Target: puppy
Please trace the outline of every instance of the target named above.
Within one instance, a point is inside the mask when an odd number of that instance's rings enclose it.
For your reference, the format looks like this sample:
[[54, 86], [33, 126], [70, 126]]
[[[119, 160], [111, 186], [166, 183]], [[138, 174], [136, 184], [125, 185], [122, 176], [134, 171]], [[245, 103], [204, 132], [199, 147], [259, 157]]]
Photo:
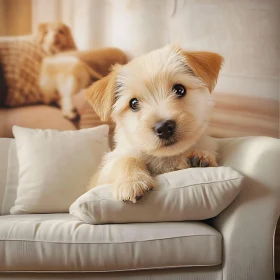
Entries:
[[47, 55], [52, 55], [58, 53], [62, 51], [73, 50], [77, 49], [76, 45], [73, 38], [70, 28], [62, 22], [50, 22], [48, 23], [42, 23], [38, 25], [38, 28], [34, 35], [36, 40], [41, 46]]
[[96, 82], [85, 91], [90, 103], [102, 120], [106, 120], [111, 116], [116, 124], [115, 138], [116, 148], [105, 156], [100, 172], [92, 180], [89, 187], [108, 183], [112, 184], [115, 197], [120, 200], [136, 202], [147, 192], [155, 187], [153, 176], [163, 173], [190, 167], [198, 167], [217, 166], [215, 142], [207, 134], [209, 118], [213, 101], [210, 94], [214, 89], [223, 60], [221, 56], [215, 53], [207, 52], [186, 52], [176, 46], [168, 46], [133, 60], [124, 66], [116, 65], [108, 76]]
[[108, 74], [111, 66], [116, 63], [123, 64], [127, 62], [127, 58], [123, 51], [116, 48], [105, 48], [100, 50], [82, 51], [75, 51], [63, 52], [56, 55], [45, 58], [42, 64], [40, 73], [39, 84], [44, 96], [44, 103], [49, 104], [55, 102], [59, 104], [62, 110], [63, 115], [69, 119], [76, 119], [77, 114], [72, 101], [72, 97], [81, 90], [89, 86], [92, 82], [100, 79]]

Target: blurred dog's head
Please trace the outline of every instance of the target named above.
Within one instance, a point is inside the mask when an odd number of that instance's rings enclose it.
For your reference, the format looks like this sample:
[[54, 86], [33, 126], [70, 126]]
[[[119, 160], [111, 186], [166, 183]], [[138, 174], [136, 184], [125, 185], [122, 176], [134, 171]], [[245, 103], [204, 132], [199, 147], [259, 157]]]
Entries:
[[38, 28], [36, 34], [35, 32], [35, 37], [44, 50], [45, 51], [50, 55], [55, 54], [62, 51], [70, 50], [74, 50], [76, 49], [76, 45], [73, 38], [71, 31], [69, 27], [63, 23], [59, 22], [51, 22], [49, 23], [42, 23], [38, 25]]
[[198, 140], [207, 128], [212, 101], [211, 93], [216, 83], [223, 59], [219, 54], [207, 52], [186, 52], [175, 46], [167, 46], [165, 47], [133, 60], [124, 66], [116, 65], [108, 76], [96, 82], [86, 90], [86, 94], [89, 101], [102, 120], [106, 120], [111, 117], [117, 123], [116, 133], [118, 142], [125, 138], [132, 145], [146, 154], [159, 157], [176, 155], [185, 151]]

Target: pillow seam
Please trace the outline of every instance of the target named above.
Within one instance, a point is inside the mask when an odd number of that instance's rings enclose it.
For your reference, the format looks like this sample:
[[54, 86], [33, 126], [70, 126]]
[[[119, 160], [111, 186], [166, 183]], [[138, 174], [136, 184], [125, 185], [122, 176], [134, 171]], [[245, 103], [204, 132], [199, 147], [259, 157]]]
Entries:
[[[198, 183], [188, 186], [189, 187], [200, 185], [202, 184], [207, 185], [214, 183], [219, 183], [223, 182], [234, 181], [240, 179], [244, 178], [243, 177], [239, 177], [239, 178], [230, 179], [221, 181], [214, 181], [203, 183]], [[106, 200], [115, 201], [119, 201], [117, 200], [105, 198], [103, 199], [95, 200], [92, 202], [97, 202]], [[173, 190], [180, 189], [185, 187], [187, 186], [181, 186], [181, 187], [169, 189], [162, 189], [165, 190]], [[88, 200], [83, 202], [82, 202], [77, 205], [78, 206], [79, 206], [85, 203], [90, 202], [93, 200]], [[159, 191], [163, 191], [161, 190], [159, 190], [155, 189], [151, 192]]]

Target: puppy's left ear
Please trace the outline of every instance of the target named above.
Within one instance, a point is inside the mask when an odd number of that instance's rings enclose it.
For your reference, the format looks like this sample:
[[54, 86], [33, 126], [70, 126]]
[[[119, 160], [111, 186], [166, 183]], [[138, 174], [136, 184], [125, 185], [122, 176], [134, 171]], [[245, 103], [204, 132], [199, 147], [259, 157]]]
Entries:
[[90, 104], [93, 108], [102, 121], [108, 121], [110, 117], [115, 99], [116, 89], [116, 80], [117, 74], [115, 70], [113, 70], [110, 74], [100, 80], [97, 81], [93, 83], [90, 87], [86, 89], [85, 94]]
[[224, 60], [223, 57], [216, 53], [208, 52], [183, 52], [184, 56], [186, 57], [187, 63], [187, 64], [191, 69], [194, 73], [196, 75], [202, 78], [202, 79], [206, 84], [210, 92], [212, 92], [216, 84], [219, 73]]

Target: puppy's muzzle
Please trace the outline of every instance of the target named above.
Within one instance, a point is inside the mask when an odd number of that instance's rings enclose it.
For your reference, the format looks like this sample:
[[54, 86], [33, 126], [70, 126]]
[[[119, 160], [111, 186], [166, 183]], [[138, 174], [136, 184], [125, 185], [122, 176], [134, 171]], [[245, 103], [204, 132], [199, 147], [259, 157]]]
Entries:
[[163, 121], [160, 121], [156, 123], [153, 129], [155, 133], [160, 139], [164, 139], [167, 140], [174, 135], [176, 127], [176, 123], [172, 120], [167, 120]]

